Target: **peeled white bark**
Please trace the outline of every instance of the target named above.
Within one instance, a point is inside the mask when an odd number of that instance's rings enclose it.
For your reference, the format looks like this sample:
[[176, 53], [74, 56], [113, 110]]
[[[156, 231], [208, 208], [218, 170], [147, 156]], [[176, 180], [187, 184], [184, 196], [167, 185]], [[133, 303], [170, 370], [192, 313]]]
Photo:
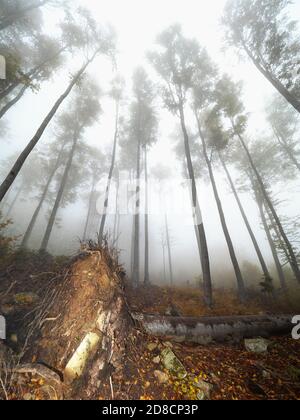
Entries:
[[64, 371], [64, 379], [65, 383], [70, 384], [76, 379], [80, 378], [84, 372], [86, 366], [88, 362], [93, 355], [97, 350], [101, 342], [101, 338], [100, 334], [89, 332], [82, 341], [77, 349], [69, 361]]

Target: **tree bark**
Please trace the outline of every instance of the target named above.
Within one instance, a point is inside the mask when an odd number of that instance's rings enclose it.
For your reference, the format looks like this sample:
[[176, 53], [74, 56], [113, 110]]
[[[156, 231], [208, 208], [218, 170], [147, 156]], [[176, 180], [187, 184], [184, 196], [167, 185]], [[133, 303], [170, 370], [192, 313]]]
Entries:
[[22, 184], [18, 189], [16, 194], [11, 204], [10, 204], [8, 209], [4, 217], [6, 219], [8, 219], [16, 203], [22, 192], [24, 184], [22, 182]]
[[262, 66], [259, 62], [253, 55], [243, 40], [241, 40], [244, 48], [246, 52], [256, 67], [273, 86], [300, 114], [300, 101], [295, 98], [293, 94], [291, 94], [285, 86], [276, 78], [268, 71], [262, 67]]
[[282, 240], [280, 233], [272, 215], [268, 207], [265, 204], [265, 209], [269, 219], [269, 221], [273, 229], [280, 244], [280, 246], [283, 251], [288, 263], [291, 267], [292, 270], [292, 268], [290, 260], [290, 257], [285, 245]]
[[99, 48], [94, 54], [91, 59], [88, 60], [72, 80], [64, 93], [60, 97], [56, 102], [51, 110], [44, 120], [34, 136], [22, 152], [9, 173], [4, 181], [0, 187], [0, 202], [1, 202], [22, 168], [26, 160], [42, 136], [47, 127], [55, 115], [61, 105], [68, 96], [77, 82], [84, 73], [89, 65], [94, 59], [100, 50]]
[[278, 276], [282, 289], [286, 291], [287, 287], [285, 278], [281, 263], [279, 259], [275, 245], [268, 225], [263, 206], [263, 202], [256, 191], [254, 191], [255, 193], [256, 199], [259, 209], [260, 214], [264, 229], [266, 233], [267, 237], [271, 250], [275, 264]]
[[246, 293], [244, 281], [242, 275], [231, 238], [229, 231], [224, 213], [223, 206], [221, 202], [213, 170], [212, 165], [207, 152], [207, 148], [205, 140], [204, 135], [201, 128], [199, 118], [196, 112], [195, 112], [199, 133], [200, 140], [201, 139], [204, 157], [207, 165], [215, 199], [217, 206], [220, 219], [223, 231], [226, 241], [231, 260], [234, 270], [236, 278], [238, 288], [238, 292], [239, 298], [241, 302], [245, 302], [246, 298]]
[[149, 207], [148, 186], [148, 163], [147, 144], [144, 149], [144, 157], [145, 163], [144, 168], [145, 182], [145, 274], [144, 281], [145, 285], [149, 285], [150, 284], [149, 263], [149, 213], [148, 215]]
[[135, 314], [133, 312], [132, 317], [142, 325], [148, 334], [160, 337], [167, 337], [173, 341], [184, 342], [190, 342], [205, 345], [214, 342], [229, 342], [233, 339], [238, 339], [260, 337], [271, 337], [276, 335], [289, 334], [293, 327], [292, 322], [292, 316], [284, 315], [241, 316], [188, 318], [180, 317], [170, 317], [155, 315]]
[[141, 161], [141, 141], [140, 136], [138, 140], [137, 151], [137, 164], [136, 175], [137, 179], [136, 192], [136, 202], [134, 220], [134, 243], [133, 264], [133, 276], [132, 281], [134, 287], [137, 287], [139, 283], [140, 269], [140, 183]]
[[112, 156], [110, 168], [108, 177], [107, 182], [105, 197], [104, 208], [101, 220], [98, 238], [99, 243], [101, 244], [104, 236], [105, 225], [106, 223], [107, 214], [109, 203], [109, 197], [110, 193], [113, 174], [115, 166], [117, 146], [118, 141], [119, 107], [119, 101], [117, 101], [116, 106], [115, 129]]
[[265, 261], [259, 246], [256, 238], [250, 224], [244, 209], [232, 179], [226, 164], [221, 153], [219, 151], [219, 156], [220, 160], [228, 179], [230, 186], [235, 198], [239, 208], [241, 214], [249, 234], [251, 238], [253, 244], [263, 272], [266, 278], [270, 278], [271, 277]]
[[191, 155], [188, 135], [185, 123], [185, 118], [183, 105], [181, 102], [180, 107], [180, 117], [182, 130], [184, 138], [185, 153], [186, 157], [189, 177], [192, 184], [192, 206], [194, 214], [194, 222], [198, 231], [200, 243], [200, 248], [199, 250], [202, 268], [204, 291], [204, 299], [205, 303], [208, 307], [212, 307], [213, 303], [212, 292], [212, 285], [210, 267], [210, 263], [205, 230], [202, 218], [201, 211], [198, 199], [195, 177], [193, 165]]
[[[257, 179], [262, 195], [268, 206], [272, 214], [277, 225], [281, 235], [287, 247], [290, 256], [292, 269], [297, 281], [300, 282], [300, 272], [298, 264], [297, 259], [292, 246], [286, 234], [278, 215], [268, 194], [261, 176], [260, 175], [253, 160], [249, 150], [241, 135], [238, 132], [237, 134], [242, 146], [244, 149], [248, 158], [250, 165]], [[233, 123], [233, 127], [236, 133], [236, 130]]]
[[300, 172], [300, 164], [294, 155], [294, 152], [287, 143], [285, 139], [278, 132], [274, 126], [272, 126], [275, 136], [276, 137], [279, 144], [284, 150], [292, 162], [296, 167]]
[[113, 246], [117, 248], [116, 246], [118, 239], [119, 232], [118, 229], [119, 211], [119, 191], [120, 185], [119, 172], [117, 173], [116, 186], [115, 205], [115, 215], [114, 220], [113, 239]]
[[173, 269], [172, 259], [171, 246], [170, 236], [168, 222], [167, 214], [165, 214], [165, 220], [166, 238], [166, 242], [168, 253], [169, 268], [170, 276], [170, 282], [171, 288], [174, 284], [174, 280]]
[[49, 190], [49, 188], [56, 173], [60, 165], [62, 156], [62, 153], [65, 146], [65, 143], [63, 143], [58, 154], [58, 156], [52, 171], [44, 188], [39, 202], [32, 217], [27, 229], [25, 233], [21, 244], [21, 248], [26, 248], [27, 246], [36, 223], [38, 217]]
[[27, 85], [24, 85], [16, 96], [5, 105], [0, 111], [0, 119], [3, 118], [6, 113], [23, 97], [28, 87]]
[[72, 164], [78, 141], [78, 133], [77, 130], [74, 134], [73, 144], [70, 153], [60, 185], [56, 199], [49, 219], [45, 234], [43, 238], [41, 246], [40, 251], [46, 251], [48, 246], [49, 241], [53, 228], [56, 217], [63, 195], [64, 191]]
[[5, 29], [13, 24], [20, 19], [27, 13], [46, 4], [49, 0], [42, 0], [40, 1], [34, 2], [20, 10], [17, 11], [7, 16], [0, 19], [0, 31]]
[[90, 220], [92, 211], [92, 206], [95, 190], [95, 183], [96, 185], [95, 177], [93, 177], [92, 185], [89, 200], [88, 211], [86, 219], [83, 237], [84, 242], [87, 238], [87, 234]]

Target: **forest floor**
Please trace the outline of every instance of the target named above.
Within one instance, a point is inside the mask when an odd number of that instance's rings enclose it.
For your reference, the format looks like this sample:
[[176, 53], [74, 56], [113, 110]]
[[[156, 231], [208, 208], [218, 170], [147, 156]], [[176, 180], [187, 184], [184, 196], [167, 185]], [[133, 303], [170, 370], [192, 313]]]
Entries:
[[149, 314], [168, 315], [188, 317], [215, 316], [261, 315], [266, 314], [296, 314], [300, 313], [300, 287], [296, 285], [293, 290], [287, 297], [281, 293], [275, 298], [271, 296], [267, 296], [256, 290], [248, 290], [249, 295], [246, 304], [241, 304], [238, 298], [235, 290], [225, 289], [220, 288], [213, 291], [214, 301], [214, 305], [212, 309], [207, 308], [204, 303], [203, 293], [200, 288], [192, 287], [176, 287], [172, 288], [153, 286], [133, 288], [128, 284], [126, 288], [126, 294], [128, 298], [130, 306], [133, 311]]
[[[243, 342], [232, 344], [212, 344], [204, 346], [182, 343], [174, 343], [149, 336], [139, 326], [133, 326], [128, 334], [125, 360], [120, 369], [112, 372], [91, 395], [86, 395], [83, 389], [78, 388], [73, 396], [74, 399], [166, 400], [194, 400], [204, 398], [203, 393], [199, 393], [199, 381], [206, 386], [205, 399], [220, 400], [300, 399], [300, 342], [288, 337], [270, 337], [271, 344], [267, 352], [260, 354], [247, 351]], [[56, 332], [51, 330], [53, 326], [41, 325], [43, 340], [32, 331], [30, 350], [22, 354], [22, 360], [17, 357], [28, 335], [28, 327], [32, 326], [31, 316], [39, 305], [38, 300], [46, 291], [53, 290], [53, 298], [61, 286], [63, 299], [57, 306], [57, 310], [66, 306], [64, 302], [69, 300], [76, 309], [77, 313], [75, 319], [83, 318], [89, 324], [92, 313], [86, 312], [86, 306], [91, 299], [95, 300], [94, 291], [98, 289], [97, 277], [98, 257], [95, 257], [96, 265], [92, 268], [86, 260], [73, 262], [63, 258], [55, 259], [46, 254], [42, 260], [40, 255], [20, 254], [0, 271], [0, 313], [6, 316], [8, 323], [8, 339], [4, 348], [0, 341], [0, 361], [3, 354], [7, 351], [13, 362], [35, 364], [50, 360], [54, 375], [60, 375], [61, 367], [56, 360], [62, 360], [68, 343], [72, 340], [78, 340], [78, 326], [72, 329], [77, 333], [73, 336], [55, 336]], [[190, 288], [162, 289], [155, 286], [133, 290], [128, 285], [125, 289], [130, 311], [165, 315], [176, 310], [181, 316], [222, 315], [236, 315], [270, 313], [300, 313], [299, 306], [297, 311], [297, 305], [292, 307], [282, 299], [277, 304], [271, 299], [255, 296], [250, 301], [247, 307], [241, 306], [231, 292], [215, 291], [216, 300], [214, 309], [208, 312], [201, 303], [201, 294], [199, 290]], [[57, 399], [61, 398], [49, 382], [32, 370], [13, 377], [9, 373], [9, 365], [4, 372], [0, 370], [0, 396], [9, 399]], [[170, 349], [182, 363], [187, 373], [185, 378], [178, 378], [165, 369], [162, 360], [162, 354], [166, 348]], [[68, 278], [71, 267], [74, 273], [72, 283]], [[63, 311], [59, 323], [70, 311]], [[87, 286], [82, 300], [82, 284]], [[80, 324], [81, 331], [83, 335], [85, 326]], [[80, 310], [85, 313], [81, 318]], [[49, 302], [49, 293], [46, 294]]]

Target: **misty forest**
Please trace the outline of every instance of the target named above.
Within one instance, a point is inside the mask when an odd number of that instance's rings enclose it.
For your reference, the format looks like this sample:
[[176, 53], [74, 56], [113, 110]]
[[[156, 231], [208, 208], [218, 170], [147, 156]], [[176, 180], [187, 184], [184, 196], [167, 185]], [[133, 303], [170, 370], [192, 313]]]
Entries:
[[300, 312], [300, 47], [300, 1], [280, 0], [145, 1], [37, 0], [0, 0], [0, 398], [6, 400], [223, 400], [300, 399], [300, 349], [295, 318]]

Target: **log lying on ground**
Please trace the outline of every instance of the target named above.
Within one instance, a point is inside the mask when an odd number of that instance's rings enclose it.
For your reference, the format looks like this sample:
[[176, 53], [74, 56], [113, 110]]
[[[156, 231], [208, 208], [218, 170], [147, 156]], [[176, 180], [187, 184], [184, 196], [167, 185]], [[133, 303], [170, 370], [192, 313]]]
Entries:
[[273, 315], [251, 316], [215, 317], [188, 318], [180, 317], [169, 317], [140, 314], [131, 314], [135, 320], [139, 321], [149, 334], [160, 337], [167, 337], [178, 342], [191, 342], [199, 344], [207, 344], [213, 342], [221, 342], [261, 336], [266, 337], [285, 334], [291, 332], [293, 327], [292, 322], [292, 315]]

